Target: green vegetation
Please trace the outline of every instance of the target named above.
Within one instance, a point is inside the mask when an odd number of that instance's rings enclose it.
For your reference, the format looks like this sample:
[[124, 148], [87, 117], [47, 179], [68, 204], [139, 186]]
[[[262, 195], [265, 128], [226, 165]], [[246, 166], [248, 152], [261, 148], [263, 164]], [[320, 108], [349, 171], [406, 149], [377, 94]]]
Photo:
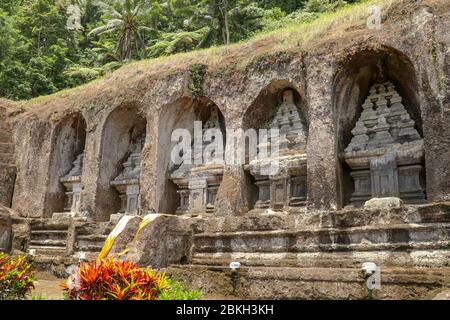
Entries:
[[157, 299], [160, 300], [200, 300], [204, 297], [200, 290], [186, 289], [183, 286], [180, 282], [169, 279], [169, 284], [170, 290], [165, 290], [161, 292]]
[[200, 64], [193, 64], [190, 68], [190, 80], [188, 86], [188, 87], [192, 92], [195, 96], [200, 96], [203, 90], [203, 84], [204, 76], [206, 72], [207, 66]]
[[0, 8], [0, 97], [16, 100], [27, 99], [56, 92], [66, 88], [74, 87], [98, 78], [106, 73], [116, 69], [128, 61], [165, 56], [205, 48], [244, 41], [259, 34], [267, 34], [276, 29], [317, 21], [326, 14], [357, 0], [350, 1], [336, 0], [102, 0], [1, 0]]
[[34, 287], [34, 268], [32, 259], [28, 256], [14, 256], [12, 257], [0, 252], [0, 300], [24, 300]]
[[124, 261], [114, 258], [109, 258], [96, 261], [81, 263], [78, 270], [74, 274], [69, 277], [68, 281], [61, 284], [65, 297], [71, 300], [181, 300], [186, 300], [201, 299], [201, 294], [199, 291], [185, 290], [181, 284], [173, 281], [163, 273], [154, 271], [149, 268], [141, 268], [135, 263]]

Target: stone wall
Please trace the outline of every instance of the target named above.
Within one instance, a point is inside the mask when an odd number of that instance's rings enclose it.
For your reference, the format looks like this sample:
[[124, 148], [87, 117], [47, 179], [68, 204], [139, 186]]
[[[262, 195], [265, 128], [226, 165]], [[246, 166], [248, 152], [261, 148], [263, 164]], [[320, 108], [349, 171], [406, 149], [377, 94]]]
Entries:
[[11, 214], [6, 208], [1, 205], [0, 206], [0, 252], [9, 252], [11, 248], [12, 229]]

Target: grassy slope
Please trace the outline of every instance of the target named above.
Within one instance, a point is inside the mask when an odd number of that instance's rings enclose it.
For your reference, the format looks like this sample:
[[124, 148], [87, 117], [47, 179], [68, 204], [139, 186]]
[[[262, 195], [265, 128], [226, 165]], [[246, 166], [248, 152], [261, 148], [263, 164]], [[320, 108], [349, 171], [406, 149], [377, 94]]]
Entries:
[[408, 0], [368, 0], [361, 3], [346, 6], [333, 13], [322, 14], [319, 18], [309, 23], [293, 24], [271, 32], [260, 34], [245, 42], [195, 51], [147, 60], [132, 62], [109, 74], [99, 79], [75, 88], [63, 90], [47, 96], [43, 96], [27, 101], [16, 102], [12, 104], [28, 108], [37, 106], [46, 107], [56, 107], [62, 104], [75, 107], [87, 104], [99, 96], [105, 93], [123, 89], [123, 84], [127, 83], [127, 87], [137, 86], [143, 79], [162, 77], [177, 71], [185, 70], [191, 65], [197, 63], [207, 64], [210, 71], [222, 68], [228, 69], [233, 68], [237, 70], [245, 68], [252, 60], [263, 55], [279, 51], [292, 52], [307, 52], [313, 50], [331, 39], [338, 38], [352, 31], [365, 29], [369, 5], [379, 5], [382, 9], [384, 20], [394, 6]]

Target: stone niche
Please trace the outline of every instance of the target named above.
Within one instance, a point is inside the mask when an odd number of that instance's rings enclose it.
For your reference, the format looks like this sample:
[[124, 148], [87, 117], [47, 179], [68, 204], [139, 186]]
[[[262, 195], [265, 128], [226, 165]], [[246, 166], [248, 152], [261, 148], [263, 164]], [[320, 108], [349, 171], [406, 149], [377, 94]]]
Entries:
[[[169, 178], [176, 186], [179, 197], [179, 204], [175, 212], [176, 214], [197, 213], [213, 213], [217, 193], [222, 180], [224, 168], [223, 159], [223, 154], [226, 140], [224, 119], [218, 107], [210, 101], [201, 100], [193, 108], [195, 115], [194, 119], [200, 123], [201, 120], [201, 131], [203, 139], [194, 146], [195, 138], [192, 137], [191, 145], [193, 148], [190, 159], [190, 164], [184, 161], [178, 165], [171, 165], [169, 172]], [[221, 138], [215, 135], [207, 138], [209, 132], [220, 132]]]
[[[302, 117], [295, 102], [293, 89], [287, 89], [282, 92], [281, 99], [276, 108], [276, 112], [266, 129], [278, 129], [278, 134], [273, 136], [269, 134], [267, 139], [259, 140], [257, 158], [249, 161], [244, 167], [254, 178], [254, 183], [257, 187], [258, 195], [255, 205], [255, 209], [287, 210], [292, 207], [304, 206], [307, 201], [307, 189], [306, 172], [307, 158], [306, 154], [307, 132], [306, 123]], [[278, 150], [279, 151], [272, 155], [271, 150]], [[273, 146], [272, 144], [277, 144], [278, 148]], [[266, 152], [262, 152], [262, 148], [265, 148]]]
[[401, 97], [391, 82], [373, 84], [367, 97], [362, 105], [363, 110], [360, 117], [352, 131], [352, 138], [350, 144], [345, 148], [344, 159], [351, 169], [350, 174], [354, 182], [354, 191], [351, 196], [350, 201], [352, 205], [359, 206], [371, 198], [388, 197], [400, 197], [405, 203], [421, 203], [425, 201], [425, 192], [423, 175], [424, 171], [423, 161], [424, 157], [424, 142], [415, 127], [415, 123], [403, 105]]
[[147, 123], [146, 119], [137, 108], [130, 106], [125, 107], [119, 107], [111, 112], [105, 122], [103, 130], [99, 179], [97, 187], [95, 215], [97, 220], [102, 221], [110, 220], [112, 214], [141, 214], [139, 205], [140, 195], [140, 185], [141, 157], [143, 148], [145, 144]]
[[75, 215], [80, 213], [81, 187], [84, 151], [86, 136], [86, 124], [84, 119], [81, 114], [76, 114], [70, 116], [62, 121], [56, 128], [54, 132], [54, 141], [51, 155], [50, 166], [50, 171], [49, 188], [46, 199], [46, 215], [50, 216], [54, 213], [66, 212]]
[[120, 174], [111, 181], [111, 185], [118, 191], [121, 202], [119, 213], [136, 214], [138, 209], [139, 191], [140, 191], [139, 182], [140, 172], [141, 154], [143, 146], [143, 137], [140, 136], [131, 144], [130, 153], [127, 159], [123, 164], [123, 169]]
[[81, 180], [84, 154], [79, 154], [73, 163], [72, 168], [66, 175], [60, 178], [60, 182], [64, 185], [65, 189], [65, 198], [64, 211], [67, 212], [77, 213], [80, 212], [81, 190]]

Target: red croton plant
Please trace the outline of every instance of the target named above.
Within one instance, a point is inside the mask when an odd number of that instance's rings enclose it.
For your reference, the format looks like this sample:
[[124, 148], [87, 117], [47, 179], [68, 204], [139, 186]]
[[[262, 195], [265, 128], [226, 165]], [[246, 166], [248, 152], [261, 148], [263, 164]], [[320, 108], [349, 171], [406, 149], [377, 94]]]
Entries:
[[34, 287], [34, 271], [32, 258], [28, 256], [14, 256], [12, 257], [0, 252], [0, 300], [19, 299], [25, 299], [27, 294], [29, 294]]
[[70, 276], [66, 283], [61, 284], [69, 299], [90, 300], [155, 300], [161, 292], [169, 287], [169, 283], [168, 278], [164, 274], [153, 271], [148, 268], [140, 268], [137, 264], [127, 261], [123, 261], [113, 258], [109, 258], [98, 261], [81, 263], [79, 268], [74, 275]]

